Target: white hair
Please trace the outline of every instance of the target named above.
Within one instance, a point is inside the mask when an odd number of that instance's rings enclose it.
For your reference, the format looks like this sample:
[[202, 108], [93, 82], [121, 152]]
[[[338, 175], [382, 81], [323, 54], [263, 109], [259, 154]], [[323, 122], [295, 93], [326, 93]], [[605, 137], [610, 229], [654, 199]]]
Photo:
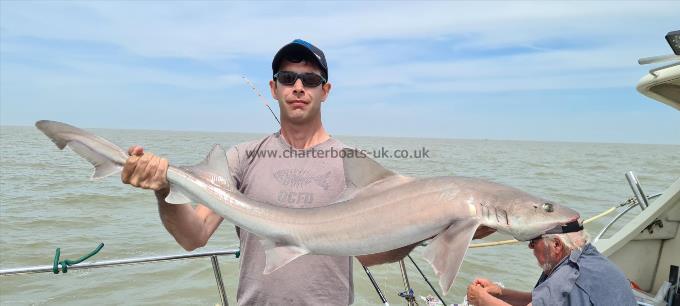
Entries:
[[562, 234], [552, 234], [544, 235], [543, 238], [546, 247], [548, 247], [549, 243], [554, 241], [555, 239], [559, 239], [564, 246], [571, 251], [573, 250], [577, 250], [581, 251], [584, 246], [590, 241], [590, 236], [585, 229], [577, 232], [566, 233]]
[[539, 265], [545, 273], [549, 274], [555, 266], [563, 257], [558, 259], [551, 256], [551, 249], [550, 245], [557, 239], [564, 245], [567, 255], [574, 250], [582, 251], [583, 247], [590, 241], [590, 235], [584, 230], [581, 231], [561, 234], [548, 234], [542, 236], [544, 245], [544, 254], [545, 262]]

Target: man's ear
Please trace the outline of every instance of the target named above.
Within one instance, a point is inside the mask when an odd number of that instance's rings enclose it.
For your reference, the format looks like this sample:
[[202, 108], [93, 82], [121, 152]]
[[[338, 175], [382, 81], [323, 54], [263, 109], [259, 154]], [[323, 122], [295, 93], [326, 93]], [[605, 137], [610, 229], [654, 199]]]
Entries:
[[331, 83], [328, 82], [322, 85], [322, 87], [323, 95], [321, 99], [322, 102], [326, 100], [328, 95], [330, 92], [332, 85], [331, 87]]
[[276, 94], [276, 86], [277, 86], [275, 81], [273, 80], [271, 80], [269, 81], [270, 91], [273, 99], [278, 100]]
[[551, 242], [552, 244], [553, 250], [554, 248], [555, 253], [560, 254], [561, 254], [564, 252], [565, 248], [565, 246], [561, 240], [561, 239], [555, 237]]

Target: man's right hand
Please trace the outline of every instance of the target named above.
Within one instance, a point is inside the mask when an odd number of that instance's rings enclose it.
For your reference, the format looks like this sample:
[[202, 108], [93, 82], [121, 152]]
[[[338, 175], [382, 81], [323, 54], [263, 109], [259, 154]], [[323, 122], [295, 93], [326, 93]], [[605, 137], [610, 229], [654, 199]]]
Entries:
[[159, 157], [151, 153], [144, 153], [142, 146], [133, 146], [128, 149], [129, 157], [126, 162], [121, 173], [121, 178], [123, 183], [128, 184], [145, 189], [150, 189], [156, 191], [160, 191], [168, 188], [167, 175], [168, 163], [167, 159]]

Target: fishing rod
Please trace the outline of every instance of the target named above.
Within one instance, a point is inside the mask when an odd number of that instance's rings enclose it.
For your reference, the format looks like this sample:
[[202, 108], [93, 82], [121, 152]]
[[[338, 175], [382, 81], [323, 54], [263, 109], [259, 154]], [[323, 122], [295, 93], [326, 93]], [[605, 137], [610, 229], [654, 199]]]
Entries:
[[368, 268], [362, 264], [362, 266], [369, 279], [380, 298], [382, 302], [385, 306], [389, 306], [389, 304], [381, 289], [379, 287], [377, 283], [373, 277], [372, 274]]
[[262, 96], [253, 83], [244, 75], [242, 75], [242, 77], [246, 83], [250, 86], [254, 93], [258, 96], [274, 117], [279, 125], [281, 125], [281, 123], [279, 119], [273, 111], [270, 106], [266, 99]]
[[409, 253], [407, 256], [413, 264], [414, 266], [420, 274], [431, 289], [443, 305], [448, 305], [441, 296], [429, 280], [425, 274], [416, 263]]

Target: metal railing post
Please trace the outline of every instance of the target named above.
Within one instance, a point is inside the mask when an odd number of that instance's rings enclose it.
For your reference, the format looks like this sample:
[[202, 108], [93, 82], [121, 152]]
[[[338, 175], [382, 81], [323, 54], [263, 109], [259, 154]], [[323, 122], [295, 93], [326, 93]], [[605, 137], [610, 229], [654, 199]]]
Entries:
[[625, 175], [632, 190], [642, 210], [645, 210], [649, 205], [646, 197], [635, 174], [631, 171], [630, 171], [625, 174]]

